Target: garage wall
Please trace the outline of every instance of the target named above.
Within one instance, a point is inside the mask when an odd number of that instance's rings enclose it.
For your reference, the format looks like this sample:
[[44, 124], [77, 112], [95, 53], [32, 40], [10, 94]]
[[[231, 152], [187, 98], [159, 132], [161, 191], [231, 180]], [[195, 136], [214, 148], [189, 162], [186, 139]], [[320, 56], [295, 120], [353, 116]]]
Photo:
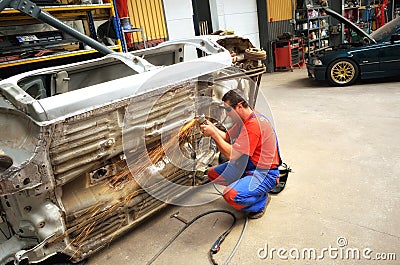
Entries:
[[213, 30], [234, 30], [235, 34], [249, 38], [253, 44], [258, 48], [260, 44], [259, 37], [259, 33], [257, 11], [257, 7], [256, 0], [250, 0], [246, 1], [238, 0], [209, 0], [212, 11], [211, 12], [213, 19]]
[[267, 72], [274, 72], [274, 56], [272, 46], [278, 35], [285, 32], [290, 32], [294, 35], [294, 30], [293, 26], [289, 21], [293, 18], [290, 14], [293, 10], [292, 8], [293, 0], [282, 0], [280, 3], [281, 6], [286, 8], [286, 11], [280, 9], [277, 4], [276, 0], [256, 0], [258, 11], [259, 9], [258, 16], [260, 35], [259, 33], [261, 43], [260, 47], [267, 51]]
[[[236, 34], [249, 38], [254, 45], [258, 47], [260, 42], [259, 40], [259, 36], [256, 0], [250, 0], [246, 1], [240, 0], [209, 0], [213, 27], [213, 31], [222, 30], [234, 30]], [[193, 23], [193, 16], [192, 0], [164, 0], [164, 7], [169, 39], [176, 39], [193, 36], [195, 35]]]
[[293, 18], [293, 4], [294, 6], [293, 0], [283, 0], [275, 1], [269, 0], [267, 1], [267, 5], [268, 17], [270, 22], [276, 21], [289, 20]]
[[193, 11], [192, 4], [191, 0], [164, 0], [164, 8], [167, 27], [168, 35], [170, 40], [177, 39], [186, 38], [195, 36], [195, 33], [193, 23]]
[[[130, 17], [130, 21], [133, 27], [142, 27], [145, 31], [148, 40], [152, 40], [159, 39], [165, 40], [167, 36], [166, 35], [166, 31], [164, 17], [162, 2], [161, 0], [128, 0], [128, 12]], [[139, 41], [143, 41], [141, 35], [137, 34]]]
[[[194, 26], [193, 21], [193, 11], [192, 4], [191, 0], [164, 0], [164, 9], [169, 40], [173, 40], [185, 38], [190, 38], [195, 36]], [[197, 58], [197, 54], [195, 48], [186, 48], [184, 51], [185, 60], [189, 60]]]

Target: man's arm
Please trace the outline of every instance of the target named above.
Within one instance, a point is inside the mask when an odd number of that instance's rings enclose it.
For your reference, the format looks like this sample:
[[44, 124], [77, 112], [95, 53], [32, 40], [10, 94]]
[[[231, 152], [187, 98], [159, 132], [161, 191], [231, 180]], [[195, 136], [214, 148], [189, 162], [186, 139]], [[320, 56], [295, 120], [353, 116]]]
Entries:
[[213, 138], [216, 144], [220, 151], [227, 159], [231, 160], [235, 160], [239, 158], [239, 157], [243, 154], [233, 149], [231, 144], [228, 142], [229, 138], [228, 134], [227, 133], [220, 130], [213, 124], [207, 120], [207, 124], [203, 125], [199, 125], [202, 131], [205, 136], [209, 136]]

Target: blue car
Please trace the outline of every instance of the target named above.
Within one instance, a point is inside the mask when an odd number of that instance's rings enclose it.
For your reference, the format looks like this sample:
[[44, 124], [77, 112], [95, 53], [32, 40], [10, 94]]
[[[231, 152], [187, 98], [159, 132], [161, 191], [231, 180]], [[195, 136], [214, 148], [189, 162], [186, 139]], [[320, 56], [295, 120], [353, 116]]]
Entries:
[[384, 78], [398, 76], [400, 72], [400, 17], [394, 19], [369, 35], [353, 23], [349, 21], [337, 13], [327, 8], [327, 13], [341, 22], [346, 24], [361, 37], [361, 41], [358, 43], [342, 44], [338, 47], [323, 52], [317, 53], [310, 57], [307, 63], [308, 76], [313, 79], [322, 81], [327, 80], [331, 86], [346, 86], [354, 84], [359, 79], [365, 79]]

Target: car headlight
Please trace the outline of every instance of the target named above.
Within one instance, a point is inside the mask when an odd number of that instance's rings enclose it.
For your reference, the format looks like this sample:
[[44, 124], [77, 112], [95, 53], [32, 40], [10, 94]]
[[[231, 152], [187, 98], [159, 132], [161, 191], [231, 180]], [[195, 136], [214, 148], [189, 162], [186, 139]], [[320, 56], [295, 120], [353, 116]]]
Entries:
[[316, 58], [315, 57], [312, 61], [312, 64], [315, 65], [322, 65], [322, 61]]

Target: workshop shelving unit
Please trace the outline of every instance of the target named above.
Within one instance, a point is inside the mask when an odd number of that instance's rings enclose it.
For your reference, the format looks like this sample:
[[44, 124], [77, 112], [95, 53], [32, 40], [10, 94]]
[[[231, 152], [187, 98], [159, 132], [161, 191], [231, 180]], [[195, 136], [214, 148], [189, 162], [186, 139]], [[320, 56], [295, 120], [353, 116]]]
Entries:
[[304, 57], [303, 38], [293, 38], [286, 40], [281, 40], [275, 41], [273, 45], [274, 47], [275, 69], [276, 71], [280, 69], [285, 69], [289, 68], [292, 72], [295, 66], [300, 67], [304, 66]]
[[307, 58], [313, 53], [325, 49], [329, 47], [329, 17], [324, 11], [321, 7], [307, 7], [309, 8], [296, 9], [296, 35], [305, 37], [305, 55]]
[[[95, 50], [88, 47], [84, 47], [78, 40], [71, 38], [71, 42], [67, 43], [62, 43], [52, 42], [49, 37], [41, 48], [32, 48], [30, 57], [21, 56], [17, 56], [9, 50], [4, 50], [4, 46], [0, 46], [0, 78], [5, 78], [14, 74], [43, 67], [58, 65], [99, 57], [101, 54]], [[62, 21], [81, 21], [84, 34], [97, 40], [95, 21], [107, 20], [111, 18], [115, 20], [116, 16], [113, 2], [101, 4], [69, 5], [45, 6], [41, 6], [41, 9]], [[17, 10], [6, 8], [0, 14], [0, 19], [1, 27], [11, 27], [20, 28], [25, 25], [42, 24], [41, 22]], [[15, 32], [15, 35], [20, 43], [39, 42], [43, 40], [39, 35]], [[115, 45], [109, 46], [110, 49], [117, 51], [122, 51], [122, 46], [120, 36], [115, 40]], [[115, 23], [116, 27], [116, 32], [119, 32], [119, 23]], [[55, 37], [55, 40], [61, 36], [68, 36], [63, 33]], [[0, 36], [0, 40], [5, 40], [8, 36]], [[46, 55], [49, 50], [52, 52]], [[25, 50], [29, 50], [28, 46]], [[40, 54], [41, 52], [45, 55]]]
[[[365, 5], [364, 7], [360, 7], [358, 4], [354, 6], [346, 6], [345, 4], [343, 11], [343, 16], [352, 22], [359, 25], [360, 27], [360, 21], [362, 21], [362, 19], [360, 15], [360, 8], [363, 8], [365, 11]], [[344, 40], [346, 40], [348, 42], [352, 42], [356, 41], [353, 38], [351, 29], [350, 29], [345, 25], [343, 25], [343, 27], [344, 33], [343, 31], [344, 36]]]
[[[345, 0], [343, 6], [343, 15], [351, 21], [357, 24], [360, 28], [364, 29], [368, 34], [385, 24], [387, 19], [387, 8], [388, 0], [370, 0], [372, 1], [363, 0], [359, 2], [357, 1], [349, 1]], [[345, 31], [346, 39], [350, 37], [348, 33], [350, 33]]]
[[[340, 13], [349, 20], [354, 23], [362, 29], [369, 34], [378, 28], [384, 25], [387, 19], [387, 0], [365, 0], [357, 1], [347, 0], [343, 0], [339, 3], [340, 7], [336, 6], [335, 12], [336, 11]], [[341, 25], [342, 31], [341, 42], [358, 42], [360, 37], [354, 32], [344, 24]]]

